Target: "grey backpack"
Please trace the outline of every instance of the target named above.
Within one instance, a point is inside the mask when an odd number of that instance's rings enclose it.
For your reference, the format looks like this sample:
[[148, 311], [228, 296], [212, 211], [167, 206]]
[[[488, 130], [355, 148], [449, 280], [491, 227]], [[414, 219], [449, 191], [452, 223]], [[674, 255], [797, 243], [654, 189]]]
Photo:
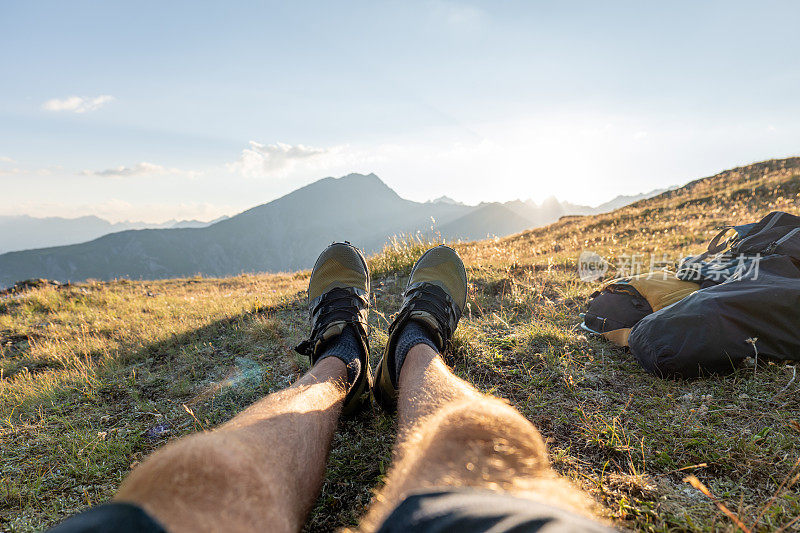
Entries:
[[659, 376], [689, 378], [732, 371], [747, 357], [787, 360], [800, 360], [800, 224], [800, 217], [782, 212], [773, 212], [757, 223], [734, 227], [735, 234], [725, 242], [721, 241], [723, 233], [714, 238], [706, 253], [684, 261], [678, 274], [682, 279], [699, 282], [702, 288], [673, 304], [645, 317], [632, 328], [628, 341], [632, 353], [645, 369]]
[[[771, 213], [758, 222], [735, 226], [725, 226], [710, 242], [706, 251], [700, 255], [683, 259], [677, 272], [677, 277], [682, 280], [700, 283], [702, 288], [721, 283], [733, 276], [755, 268], [754, 261], [758, 258], [774, 254], [788, 256], [800, 261], [800, 217], [788, 213], [775, 211]], [[722, 240], [731, 230], [735, 231], [729, 239]]]

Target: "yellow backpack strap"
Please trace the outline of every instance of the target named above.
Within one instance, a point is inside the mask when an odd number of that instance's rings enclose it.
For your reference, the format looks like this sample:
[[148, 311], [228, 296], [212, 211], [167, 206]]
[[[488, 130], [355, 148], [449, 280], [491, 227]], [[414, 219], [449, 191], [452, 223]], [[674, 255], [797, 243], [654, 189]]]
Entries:
[[632, 328], [622, 328], [619, 329], [608, 331], [602, 334], [603, 337], [616, 344], [620, 346], [628, 346], [628, 340]]

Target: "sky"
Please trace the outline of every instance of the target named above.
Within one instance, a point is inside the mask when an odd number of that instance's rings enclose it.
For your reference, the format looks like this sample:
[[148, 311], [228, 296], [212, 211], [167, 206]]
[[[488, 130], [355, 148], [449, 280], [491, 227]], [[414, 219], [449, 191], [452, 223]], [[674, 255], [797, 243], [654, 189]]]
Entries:
[[0, 5], [0, 215], [71, 216], [94, 214], [112, 220], [211, 219], [267, 202], [322, 177], [374, 172], [404, 198], [423, 201], [445, 195], [467, 203], [555, 197], [594, 206], [615, 196], [679, 184], [732, 167], [766, 159], [800, 155], [800, 3], [763, 1], [615, 2], [538, 1], [464, 2], [443, 0], [339, 2], [69, 1], [4, 0]]

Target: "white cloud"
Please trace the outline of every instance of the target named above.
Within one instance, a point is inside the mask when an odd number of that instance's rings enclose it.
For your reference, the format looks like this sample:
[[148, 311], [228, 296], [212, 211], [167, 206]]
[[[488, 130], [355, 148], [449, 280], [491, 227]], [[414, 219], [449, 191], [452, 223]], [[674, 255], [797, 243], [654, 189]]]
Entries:
[[475, 30], [480, 26], [485, 16], [485, 12], [479, 8], [450, 1], [444, 0], [433, 1], [433, 8], [431, 12], [438, 18], [443, 20], [449, 26], [456, 29], [469, 30]]
[[231, 171], [239, 171], [247, 177], [275, 177], [280, 178], [290, 176], [299, 166], [324, 167], [340, 152], [341, 148], [316, 148], [300, 144], [292, 145], [279, 142], [275, 144], [263, 144], [250, 140], [249, 147], [244, 149], [238, 161], [228, 166]]
[[8, 176], [12, 175], [27, 176], [49, 176], [63, 171], [64, 169], [59, 165], [52, 165], [48, 167], [30, 168], [21, 168], [17, 167], [8, 169], [0, 169], [0, 176]]
[[84, 171], [83, 174], [91, 176], [112, 177], [126, 177], [151, 174], [160, 174], [166, 171], [165, 167], [146, 162], [142, 162], [129, 167], [123, 166], [96, 171]]
[[[4, 176], [17, 175], [24, 172], [19, 168], [0, 168], [0, 176]], [[9, 164], [17, 163], [11, 157], [0, 156], [0, 163], [11, 163]]]
[[190, 171], [173, 168], [169, 168], [159, 165], [146, 162], [141, 162], [131, 166], [121, 166], [97, 171], [85, 170], [81, 174], [87, 176], [94, 176], [116, 178], [137, 176], [158, 175], [175, 175], [189, 177], [195, 177], [200, 174], [195, 171]]
[[114, 100], [114, 97], [109, 95], [101, 95], [94, 97], [87, 97], [71, 96], [61, 99], [56, 98], [47, 101], [42, 104], [42, 109], [49, 111], [59, 112], [64, 111], [78, 113], [82, 113], [95, 111], [110, 102]]

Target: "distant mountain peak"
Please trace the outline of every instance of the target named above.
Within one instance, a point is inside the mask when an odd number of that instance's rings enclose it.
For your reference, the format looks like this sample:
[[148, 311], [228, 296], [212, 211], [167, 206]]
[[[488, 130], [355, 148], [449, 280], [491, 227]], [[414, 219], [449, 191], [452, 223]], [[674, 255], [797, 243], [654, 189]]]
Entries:
[[392, 190], [381, 178], [374, 173], [365, 174], [357, 173], [352, 173], [336, 178], [326, 178], [310, 184], [311, 188], [317, 184], [326, 183], [334, 184], [337, 186], [349, 186], [367, 188], [364, 190]]
[[429, 201], [428, 203], [436, 204], [459, 205], [466, 205], [462, 202], [460, 202], [446, 195], [443, 195], [439, 197]]
[[352, 173], [345, 175], [338, 178], [332, 178], [340, 181], [345, 180], [343, 181], [354, 180], [360, 180], [383, 181], [374, 173], [365, 174], [357, 173]]

